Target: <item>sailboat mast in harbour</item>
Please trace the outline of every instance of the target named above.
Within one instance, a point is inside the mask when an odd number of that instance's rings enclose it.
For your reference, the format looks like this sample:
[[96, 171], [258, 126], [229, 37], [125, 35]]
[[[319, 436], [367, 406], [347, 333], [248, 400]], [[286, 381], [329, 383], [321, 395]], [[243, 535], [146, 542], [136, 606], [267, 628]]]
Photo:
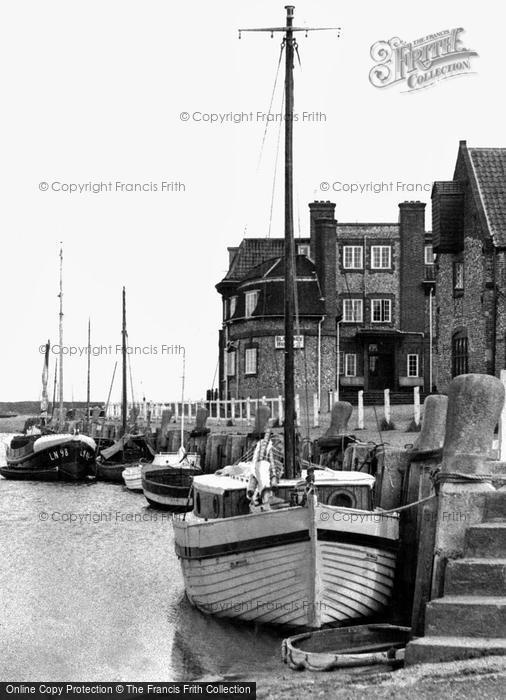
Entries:
[[61, 243], [60, 246], [60, 269], [59, 292], [59, 373], [59, 413], [58, 422], [63, 424], [64, 420], [63, 389], [63, 248]]
[[125, 435], [127, 431], [127, 347], [126, 314], [126, 294], [125, 287], [123, 287], [122, 296], [122, 435]]
[[88, 425], [90, 418], [90, 383], [91, 345], [91, 324], [89, 318], [88, 323], [88, 334], [87, 357], [87, 382], [86, 405], [86, 424]]

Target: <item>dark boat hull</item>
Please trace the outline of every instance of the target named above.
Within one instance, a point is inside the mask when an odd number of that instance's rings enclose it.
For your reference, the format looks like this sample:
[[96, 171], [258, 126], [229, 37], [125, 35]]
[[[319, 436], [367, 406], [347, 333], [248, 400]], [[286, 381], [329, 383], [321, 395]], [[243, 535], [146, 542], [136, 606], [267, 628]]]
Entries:
[[151, 471], [147, 470], [142, 474], [142, 482], [143, 492], [149, 504], [155, 508], [176, 513], [190, 512], [193, 508], [193, 497], [189, 497], [194, 475], [202, 473], [200, 469], [165, 468]]
[[109, 464], [97, 462], [96, 467], [96, 473], [97, 479], [109, 482], [124, 485], [122, 474], [124, 470], [129, 464], [122, 463], [118, 464]]
[[25, 448], [10, 451], [7, 456], [7, 465], [0, 467], [0, 474], [6, 478], [20, 480], [32, 480], [51, 481], [60, 479], [71, 481], [76, 481], [85, 479], [95, 475], [95, 452], [87, 443], [77, 440], [68, 440], [57, 445], [53, 445], [38, 451], [33, 451], [33, 443], [27, 442]]

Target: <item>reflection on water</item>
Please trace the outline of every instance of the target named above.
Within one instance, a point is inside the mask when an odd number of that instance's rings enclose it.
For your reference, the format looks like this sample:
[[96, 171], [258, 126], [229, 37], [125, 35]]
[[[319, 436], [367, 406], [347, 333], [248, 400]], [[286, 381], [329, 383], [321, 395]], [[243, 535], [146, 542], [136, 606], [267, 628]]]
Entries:
[[185, 599], [179, 565], [173, 550], [172, 527], [168, 516], [149, 509], [142, 494], [134, 494], [117, 485], [98, 482], [85, 484], [18, 482], [0, 479], [0, 570], [1, 610], [0, 633], [2, 680], [21, 682], [36, 679], [51, 681], [80, 680], [187, 680], [211, 676], [252, 679], [259, 673], [279, 668], [281, 634], [244, 625], [240, 626], [205, 616], [192, 608]]

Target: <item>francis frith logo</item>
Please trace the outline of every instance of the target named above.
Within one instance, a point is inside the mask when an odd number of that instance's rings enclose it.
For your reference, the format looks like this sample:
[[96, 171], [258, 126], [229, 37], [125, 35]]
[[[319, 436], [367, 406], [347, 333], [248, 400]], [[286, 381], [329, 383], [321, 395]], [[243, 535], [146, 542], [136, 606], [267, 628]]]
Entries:
[[371, 57], [376, 64], [370, 71], [369, 80], [374, 87], [382, 88], [397, 84], [404, 85], [408, 92], [431, 86], [441, 80], [466, 74], [471, 72], [471, 58], [478, 56], [476, 52], [464, 47], [460, 36], [464, 28], [454, 28], [426, 36], [407, 43], [398, 37], [394, 37], [387, 41], [377, 41], [370, 49]]

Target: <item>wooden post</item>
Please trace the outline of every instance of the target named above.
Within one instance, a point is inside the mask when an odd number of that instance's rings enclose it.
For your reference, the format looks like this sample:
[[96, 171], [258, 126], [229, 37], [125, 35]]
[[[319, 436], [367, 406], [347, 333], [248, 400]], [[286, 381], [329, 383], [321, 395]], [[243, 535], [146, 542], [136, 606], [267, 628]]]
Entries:
[[246, 400], [246, 419], [249, 424], [251, 420], [251, 401], [249, 395]]
[[[498, 459], [502, 462], [506, 461], [506, 401], [501, 413], [499, 422], [498, 449]], [[500, 378], [506, 390], [506, 370], [502, 369], [500, 372]]]
[[235, 399], [233, 398], [231, 398], [231, 419], [234, 420], [235, 418]]
[[295, 407], [296, 419], [295, 423], [297, 426], [300, 425], [300, 397], [298, 393], [295, 397]]
[[281, 395], [279, 395], [278, 398], [278, 419], [280, 424], [282, 424], [283, 420], [283, 399]]
[[386, 422], [389, 423], [391, 422], [390, 401], [390, 390], [385, 388], [384, 393], [384, 417]]
[[420, 425], [420, 389], [417, 385], [414, 389], [414, 421], [417, 427]]
[[363, 430], [364, 428], [364, 415], [363, 394], [365, 393], [361, 389], [358, 393], [358, 429]]
[[175, 415], [176, 421], [178, 420], [179, 416], [179, 403], [176, 401], [174, 405], [175, 409]]

